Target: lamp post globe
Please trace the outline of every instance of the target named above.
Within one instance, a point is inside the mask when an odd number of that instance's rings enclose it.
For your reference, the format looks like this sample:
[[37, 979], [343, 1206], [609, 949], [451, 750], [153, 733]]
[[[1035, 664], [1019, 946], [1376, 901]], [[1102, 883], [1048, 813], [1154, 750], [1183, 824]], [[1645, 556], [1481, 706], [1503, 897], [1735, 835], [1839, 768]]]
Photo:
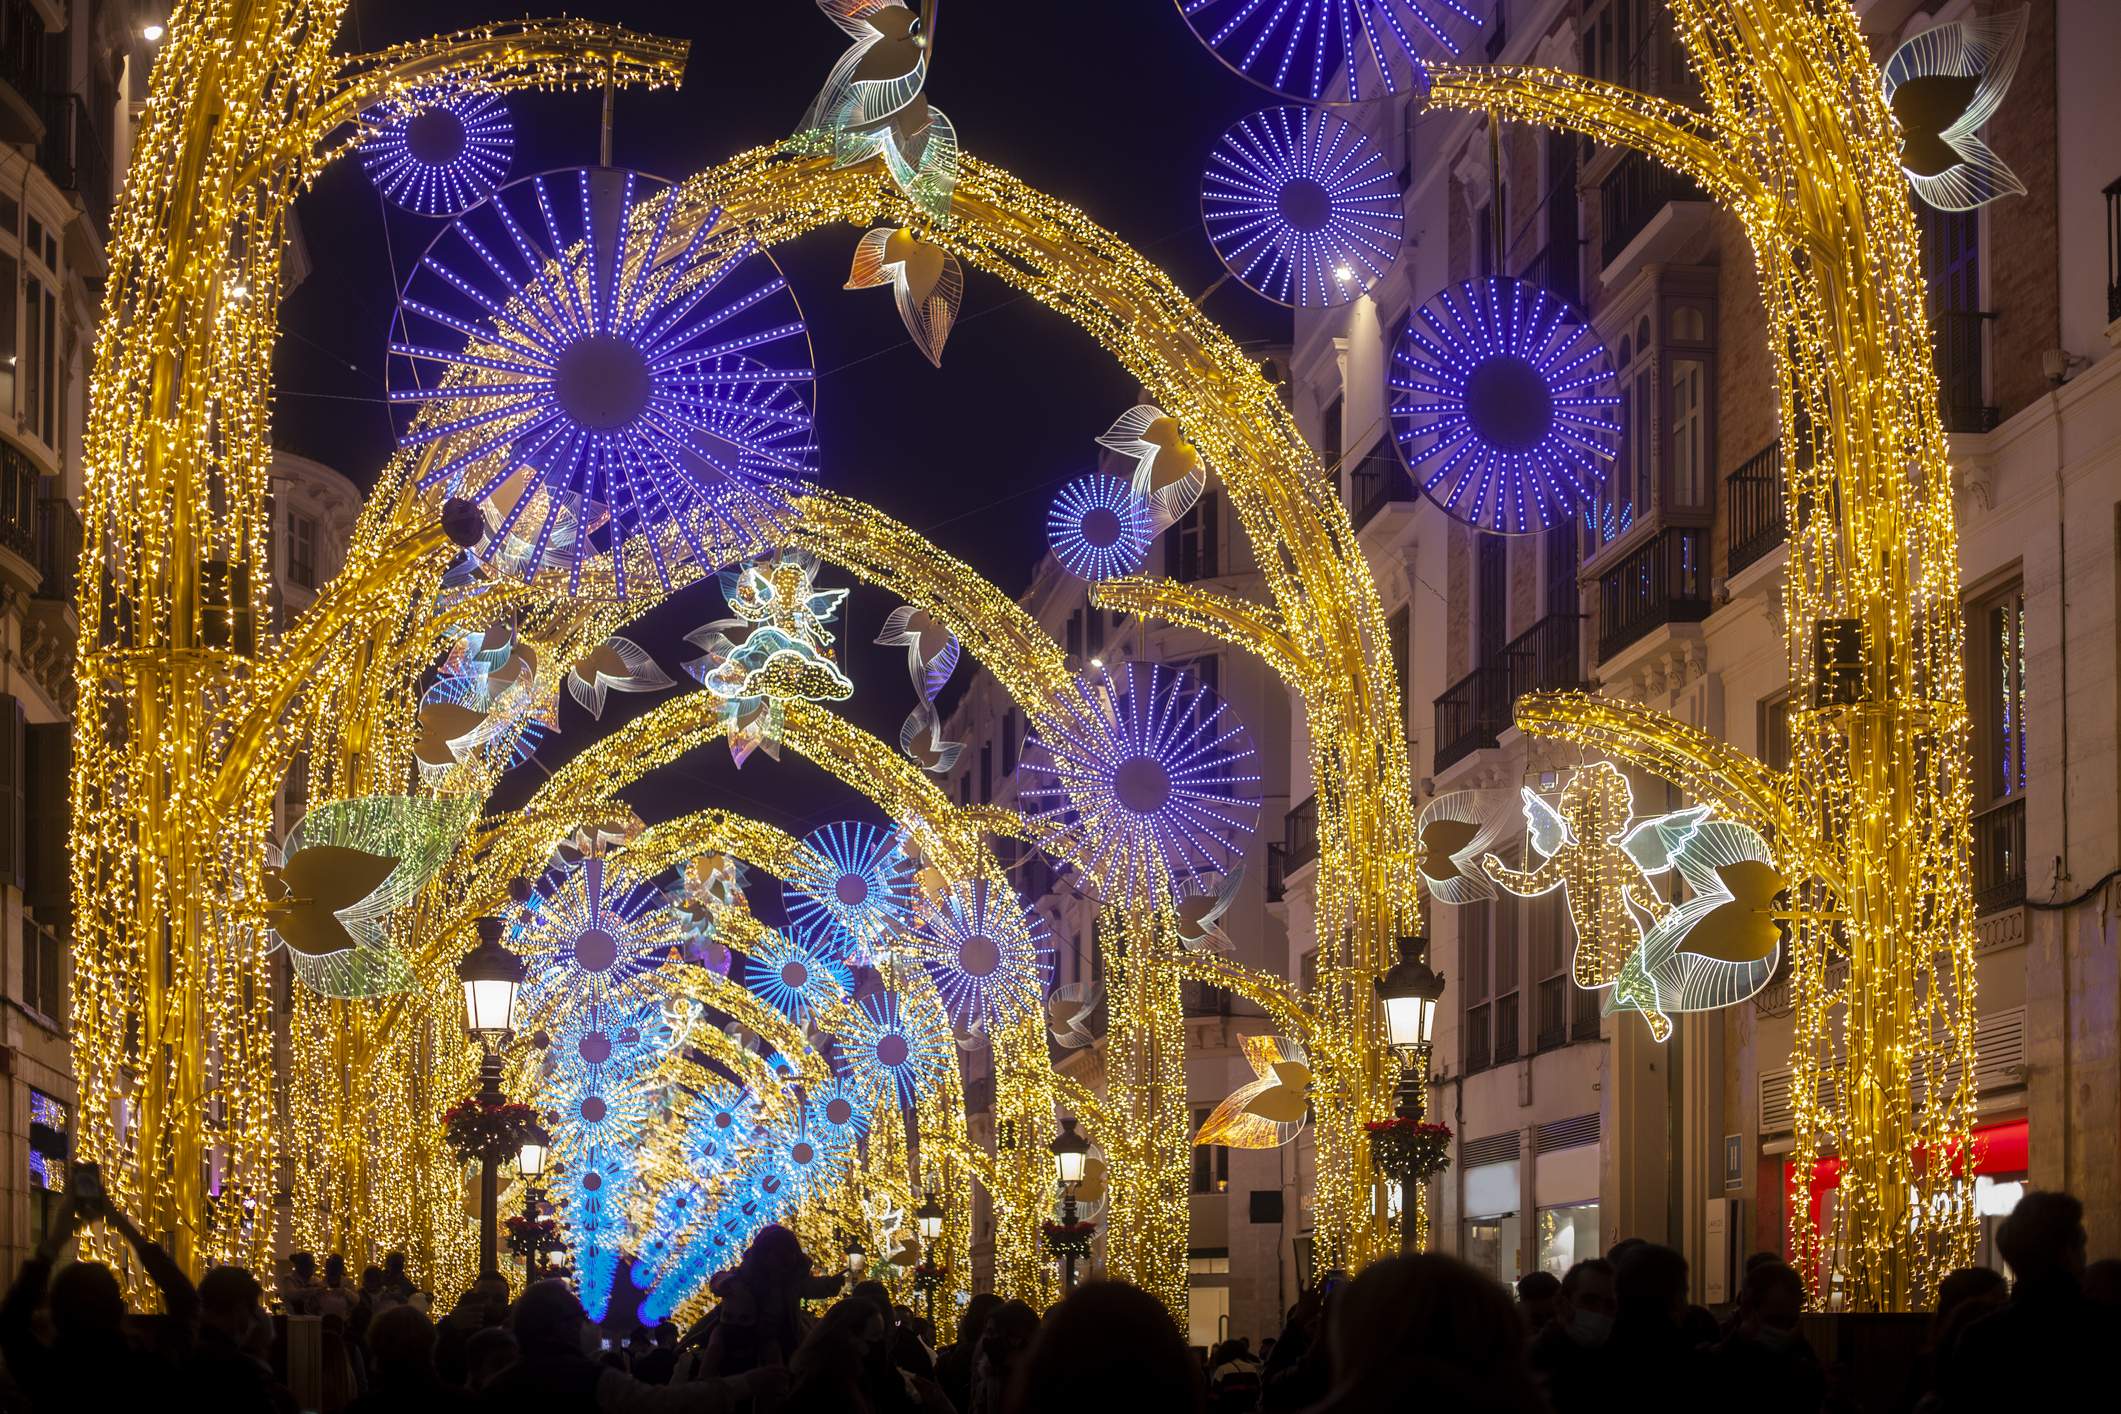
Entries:
[[[1387, 1042], [1402, 1066], [1396, 1118], [1419, 1123], [1425, 1114], [1428, 1062], [1437, 1006], [1445, 987], [1445, 979], [1431, 968], [1427, 960], [1428, 938], [1420, 935], [1398, 938], [1399, 960], [1374, 982], [1384, 1013]], [[1410, 1251], [1414, 1248], [1419, 1182], [1410, 1172], [1400, 1180], [1401, 1251]]]
[[481, 1042], [492, 1046], [504, 1039], [512, 1030], [515, 1001], [525, 972], [523, 961], [501, 942], [503, 919], [482, 916], [477, 922], [480, 942], [463, 957], [457, 968], [463, 995], [467, 1031]]

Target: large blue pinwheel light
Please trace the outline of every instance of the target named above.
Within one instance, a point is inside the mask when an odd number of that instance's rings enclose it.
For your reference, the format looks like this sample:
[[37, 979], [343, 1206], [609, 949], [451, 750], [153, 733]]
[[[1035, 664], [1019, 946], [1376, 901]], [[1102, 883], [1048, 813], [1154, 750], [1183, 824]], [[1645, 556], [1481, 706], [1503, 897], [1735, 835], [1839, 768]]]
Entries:
[[600, 856], [591, 856], [535, 892], [511, 928], [511, 946], [526, 962], [525, 1011], [531, 1017], [561, 1019], [595, 1030], [616, 1031], [660, 997], [653, 973], [682, 942], [682, 923], [660, 890], [630, 876]]
[[1128, 478], [1094, 473], [1070, 483], [1059, 492], [1049, 512], [1047, 526], [1050, 547], [1063, 568], [1073, 576], [1093, 583], [1139, 572], [1144, 567], [1154, 532], [1148, 503], [1134, 492]]
[[643, 576], [668, 589], [682, 565], [714, 569], [779, 538], [792, 496], [806, 489], [815, 465], [812, 358], [804, 319], [781, 272], [755, 242], [730, 236], [717, 212], [682, 210], [677, 194], [629, 171], [583, 168], [520, 179], [452, 223], [423, 256], [401, 296], [399, 337], [391, 343], [392, 404], [419, 412], [401, 436], [402, 446], [431, 449], [419, 486], [480, 505], [487, 529], [474, 554], [525, 577], [565, 567], [571, 592], [582, 592], [585, 566], [602, 563], [617, 597]]
[[814, 935], [837, 926], [854, 962], [867, 962], [870, 951], [885, 946], [908, 921], [914, 897], [914, 873], [896, 831], [857, 821], [839, 821], [824, 826], [804, 837], [808, 850], [787, 875], [785, 902], [791, 926]]
[[511, 124], [504, 104], [493, 93], [431, 93], [399, 106], [377, 109], [363, 116], [374, 131], [361, 146], [362, 163], [377, 191], [395, 206], [422, 216], [451, 217], [482, 203], [506, 177], [514, 145]]
[[1234, 277], [1265, 298], [1296, 308], [1326, 308], [1351, 303], [1384, 276], [1399, 255], [1404, 239], [1403, 190], [1379, 148], [1358, 129], [1324, 110], [1281, 106], [1250, 115], [1224, 134], [1213, 148], [1204, 174], [1201, 201], [1204, 225], [1219, 258]]
[[1049, 930], [1041, 914], [1025, 908], [1012, 892], [979, 878], [958, 885], [943, 898], [922, 908], [908, 951], [930, 974], [955, 1024], [962, 1030], [989, 1033], [1039, 1009], [1054, 965]]
[[1395, 344], [1387, 377], [1393, 438], [1416, 484], [1446, 513], [1483, 531], [1512, 534], [1540, 532], [1592, 502], [1614, 453], [1619, 427], [1611, 366], [1595, 334], [1569, 303], [1525, 281], [1492, 276], [1446, 288], [1408, 319]]
[[1261, 779], [1248, 735], [1216, 694], [1199, 684], [1193, 673], [1131, 660], [1115, 674], [1085, 680], [1061, 710], [1040, 715], [1019, 763], [1018, 802], [1040, 830], [1043, 848], [1084, 868], [1108, 900], [1171, 897], [1195, 878], [1222, 875], [1241, 862], [1244, 843], [1257, 827]]
[[894, 994], [864, 996], [835, 1035], [853, 1083], [877, 1102], [893, 1100], [904, 1108], [938, 1085], [956, 1058], [951, 1033], [930, 1012], [902, 1006]]
[[851, 973], [825, 942], [827, 935], [815, 930], [764, 931], [746, 953], [744, 971], [746, 985], [763, 1000], [796, 1022], [803, 1022], [819, 1010], [843, 998], [852, 983]]
[[1481, 0], [1177, 0], [1178, 8], [1201, 41], [1238, 74], [1281, 95], [1305, 102], [1356, 102], [1425, 86], [1428, 59], [1459, 56], [1461, 39], [1477, 31], [1489, 6]]

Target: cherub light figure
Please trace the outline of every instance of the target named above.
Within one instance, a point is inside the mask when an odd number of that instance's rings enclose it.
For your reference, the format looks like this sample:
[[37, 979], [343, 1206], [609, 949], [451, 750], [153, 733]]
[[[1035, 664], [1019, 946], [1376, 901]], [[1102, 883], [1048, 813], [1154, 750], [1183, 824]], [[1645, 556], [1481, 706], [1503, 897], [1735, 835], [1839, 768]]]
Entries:
[[[1610, 763], [1595, 761], [1572, 774], [1553, 807], [1528, 788], [1522, 793], [1530, 841], [1541, 862], [1528, 871], [1513, 870], [1492, 852], [1480, 857], [1482, 873], [1519, 897], [1536, 897], [1561, 887], [1578, 940], [1571, 973], [1577, 986], [1594, 991], [1614, 986], [1643, 942], [1645, 925], [1654, 925], [1672, 911], [1674, 905], [1659, 897], [1650, 877], [1670, 870], [1675, 854], [1708, 814], [1708, 806], [1634, 821], [1631, 786], [1624, 775]], [[1662, 1042], [1671, 1031], [1671, 1021], [1639, 994], [1613, 997], [1614, 1004], [1642, 1008], [1654, 1038]]]
[[817, 558], [805, 551], [783, 550], [719, 576], [724, 596], [734, 616], [707, 624], [686, 637], [704, 653], [683, 667], [722, 703], [722, 721], [738, 765], [762, 744], [774, 757], [786, 700], [845, 701], [854, 688], [829, 651], [835, 637], [826, 626], [837, 614], [848, 591], [816, 589]]

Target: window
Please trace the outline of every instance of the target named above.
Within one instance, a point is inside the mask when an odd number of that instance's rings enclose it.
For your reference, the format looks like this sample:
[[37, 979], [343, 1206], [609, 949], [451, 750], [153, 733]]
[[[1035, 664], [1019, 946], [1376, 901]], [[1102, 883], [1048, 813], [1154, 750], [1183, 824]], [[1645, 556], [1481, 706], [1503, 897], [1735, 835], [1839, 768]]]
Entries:
[[991, 804], [993, 783], [993, 746], [991, 742], [982, 742], [979, 761], [979, 797], [982, 804]]
[[1083, 651], [1083, 610], [1079, 608], [1071, 614], [1066, 626], [1065, 642], [1067, 657], [1079, 659]]
[[1558, 889], [1532, 899], [1518, 901], [1518, 907], [1523, 911], [1532, 971], [1537, 987], [1535, 1046], [1540, 1051], [1569, 1043], [1572, 979], [1569, 972], [1568, 929], [1562, 894]]
[[[1196, 1195], [1227, 1192], [1229, 1180], [1229, 1149], [1224, 1145], [1198, 1145], [1193, 1150], [1191, 1192]], [[1193, 1130], [1197, 1134], [1212, 1112], [1212, 1107], [1196, 1107], [1193, 1112]]]
[[1709, 451], [1707, 443], [1706, 362], [1696, 358], [1677, 358], [1671, 364], [1669, 419], [1671, 432], [1673, 503], [1676, 508], [1705, 509], [1709, 503]]
[[56, 1024], [63, 1025], [65, 1016], [62, 977], [64, 947], [60, 933], [52, 925], [24, 916], [22, 996], [24, 1004]]
[[1478, 900], [1462, 905], [1456, 910], [1461, 940], [1461, 971], [1464, 979], [1465, 1071], [1470, 1073], [1487, 1068], [1492, 1062], [1491, 1044], [1493, 1011], [1489, 999], [1489, 932], [1492, 900]]
[[1634, 522], [1636, 508], [1634, 496], [1634, 465], [1631, 453], [1631, 433], [1639, 418], [1633, 395], [1633, 382], [1630, 372], [1635, 346], [1631, 338], [1623, 335], [1616, 348], [1615, 367], [1619, 372], [1618, 393], [1620, 403], [1617, 414], [1622, 429], [1608, 474], [1598, 493], [1594, 509], [1587, 508], [1588, 555], [1595, 555], [1600, 547], [1624, 535]]
[[297, 514], [290, 516], [288, 524], [287, 571], [290, 583], [301, 588], [315, 588], [317, 583], [317, 557], [318, 523], [314, 517]]
[[1183, 583], [1212, 578], [1219, 574], [1219, 498], [1213, 490], [1202, 490], [1199, 501], [1166, 532], [1166, 575]]
[[1518, 945], [1518, 921], [1523, 911], [1516, 899], [1511, 899], [1492, 911], [1493, 933], [1491, 948], [1493, 972], [1494, 1013], [1492, 1059], [1497, 1065], [1516, 1060], [1521, 1052], [1520, 997], [1520, 955]]
[[1088, 630], [1087, 643], [1087, 651], [1094, 656], [1101, 654], [1106, 642], [1106, 615], [1102, 610], [1094, 606], [1088, 606], [1085, 611]]
[[972, 785], [971, 774], [968, 770], [959, 776], [959, 805], [968, 807], [971, 803]]
[[1790, 725], [1789, 720], [1790, 697], [1787, 691], [1760, 701], [1758, 709], [1758, 753], [1762, 763], [1775, 770], [1788, 770], [1791, 757]]
[[33, 269], [21, 285], [22, 313], [21, 354], [16, 368], [21, 384], [21, 419], [25, 432], [50, 446], [56, 445], [60, 382], [57, 297]]
[[1537, 1267], [1560, 1277], [1577, 1261], [1600, 1255], [1599, 1203], [1591, 1202], [1539, 1208], [1536, 1214], [1536, 1228], [1538, 1244]]
[[0, 416], [13, 416], [15, 408], [16, 374], [19, 348], [17, 336], [17, 292], [19, 280], [19, 267], [13, 254], [0, 250]]
[[1404, 732], [1410, 704], [1411, 632], [1411, 606], [1403, 605], [1391, 615], [1388, 625], [1388, 633], [1395, 675], [1398, 683], [1400, 731]]
[[1633, 506], [1638, 518], [1653, 510], [1651, 433], [1655, 423], [1653, 388], [1654, 350], [1649, 319], [1645, 316], [1638, 323], [1635, 341], [1635, 365], [1629, 381], [1631, 417], [1621, 433], [1630, 443], [1629, 458], [1633, 473]]
[[1343, 456], [1344, 440], [1344, 397], [1336, 395], [1323, 411], [1321, 419], [1319, 448], [1321, 463], [1329, 474], [1336, 474]]
[[1974, 806], [1978, 810], [2021, 797], [2027, 782], [2026, 682], [2025, 677], [2025, 599], [2022, 583], [2014, 583], [1978, 598], [1967, 612], [1967, 685], [1974, 736]]
[[1021, 721], [1017, 709], [1011, 708], [1004, 717], [1001, 740], [1001, 772], [1006, 777], [1013, 775], [1017, 767], [1020, 742]]
[[1481, 204], [1476, 212], [1474, 225], [1475, 261], [1479, 275], [1484, 278], [1494, 275], [1496, 222], [1493, 202]]
[[29, 1094], [28, 1170], [30, 1197], [30, 1241], [39, 1244], [50, 1229], [50, 1220], [62, 1200], [67, 1180], [70, 1145], [70, 1110], [66, 1103], [31, 1086]]

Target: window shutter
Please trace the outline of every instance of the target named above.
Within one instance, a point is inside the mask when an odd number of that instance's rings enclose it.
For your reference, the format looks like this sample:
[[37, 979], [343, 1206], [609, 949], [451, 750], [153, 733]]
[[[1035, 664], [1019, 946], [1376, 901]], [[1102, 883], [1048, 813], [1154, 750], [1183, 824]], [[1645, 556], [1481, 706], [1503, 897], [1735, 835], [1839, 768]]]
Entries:
[[20, 701], [11, 695], [0, 694], [0, 877], [20, 887], [26, 882], [26, 778], [24, 713]]
[[68, 861], [70, 806], [68, 790], [72, 727], [63, 723], [29, 725], [26, 734], [27, 790], [26, 812], [27, 904], [48, 922], [63, 920], [71, 898]]

